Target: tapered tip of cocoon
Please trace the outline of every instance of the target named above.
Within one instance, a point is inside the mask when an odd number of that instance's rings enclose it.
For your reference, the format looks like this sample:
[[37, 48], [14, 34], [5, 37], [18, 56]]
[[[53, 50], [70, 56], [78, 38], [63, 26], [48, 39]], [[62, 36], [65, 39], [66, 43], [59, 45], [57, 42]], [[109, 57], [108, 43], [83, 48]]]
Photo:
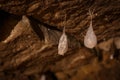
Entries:
[[58, 54], [64, 56], [65, 52], [60, 52], [62, 51], [58, 50]]
[[64, 56], [64, 55], [67, 51], [67, 47], [65, 51], [65, 48], [62, 48], [61, 51], [59, 47], [58, 54], [63, 56]]
[[97, 44], [97, 38], [94, 32], [92, 27], [90, 26], [88, 29], [88, 30], [84, 38], [84, 45], [88, 48], [94, 48]]

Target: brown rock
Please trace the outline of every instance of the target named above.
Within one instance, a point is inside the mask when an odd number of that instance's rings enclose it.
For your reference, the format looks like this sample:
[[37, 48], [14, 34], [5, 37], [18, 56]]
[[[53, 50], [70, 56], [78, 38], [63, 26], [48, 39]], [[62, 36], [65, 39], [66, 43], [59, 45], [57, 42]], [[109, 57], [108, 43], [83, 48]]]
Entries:
[[[97, 45], [109, 55], [106, 56], [109, 56], [113, 53], [117, 51], [113, 45], [113, 49], [111, 49], [111, 38], [115, 38], [120, 36], [120, 17], [119, 19], [120, 11], [120, 0], [33, 0], [0, 0], [0, 77], [6, 80], [16, 80], [21, 77], [26, 80], [30, 78], [34, 80], [34, 79], [39, 80], [34, 76], [38, 75], [38, 77], [48, 71], [50, 71], [55, 74], [60, 79], [77, 80], [87, 80], [91, 79], [94, 80], [97, 76], [97, 80], [106, 80], [104, 73], [107, 75], [108, 79], [114, 80], [115, 79], [119, 80], [119, 66], [119, 60], [114, 59], [112, 60], [108, 59], [108, 61], [104, 63], [106, 57], [105, 58], [103, 54], [103, 58], [101, 62], [97, 61], [97, 57], [95, 56], [96, 52], [94, 52], [90, 49], [88, 49], [83, 46], [83, 42], [86, 31], [89, 26], [90, 18], [88, 14], [89, 7], [92, 11], [94, 8], [93, 24], [93, 28], [98, 39], [98, 44], [102, 42], [102, 46]], [[63, 57], [57, 54], [58, 50], [57, 49], [59, 39], [61, 35], [62, 30], [65, 25], [66, 29], [66, 33], [68, 37], [68, 44], [69, 48], [67, 52]], [[119, 41], [114, 40], [116, 45]], [[25, 15], [22, 20], [21, 19], [23, 15]], [[109, 63], [109, 67], [105, 66]], [[110, 74], [108, 73], [111, 68]], [[100, 52], [104, 54], [104, 51]], [[111, 66], [114, 64], [116, 66]], [[114, 74], [118, 73], [117, 75]], [[65, 17], [66, 14], [66, 19]]]

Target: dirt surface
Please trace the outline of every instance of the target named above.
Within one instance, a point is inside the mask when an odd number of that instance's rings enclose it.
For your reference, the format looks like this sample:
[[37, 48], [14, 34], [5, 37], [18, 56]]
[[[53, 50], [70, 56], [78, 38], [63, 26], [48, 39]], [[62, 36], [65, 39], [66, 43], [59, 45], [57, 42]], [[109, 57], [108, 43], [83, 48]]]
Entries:
[[[120, 0], [81, 0], [33, 0], [35, 1], [29, 0], [0, 0], [0, 80], [120, 80], [120, 55], [119, 57], [120, 51]], [[89, 9], [94, 10], [93, 21], [93, 28], [97, 37], [98, 41], [97, 46], [93, 49], [89, 49], [84, 46], [83, 42], [85, 34], [89, 26], [90, 21], [90, 17], [88, 13]], [[68, 45], [69, 47], [67, 52], [64, 56], [58, 55], [58, 49], [57, 49], [59, 41], [64, 25], [66, 29], [65, 31], [68, 37]]]

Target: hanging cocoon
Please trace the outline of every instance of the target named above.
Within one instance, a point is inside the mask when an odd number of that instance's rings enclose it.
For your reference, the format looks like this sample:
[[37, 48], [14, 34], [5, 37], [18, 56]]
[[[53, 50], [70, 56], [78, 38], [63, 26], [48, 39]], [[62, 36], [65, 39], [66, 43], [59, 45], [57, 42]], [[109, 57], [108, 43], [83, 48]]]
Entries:
[[64, 26], [63, 33], [60, 38], [58, 46], [58, 53], [59, 55], [63, 55], [67, 52], [68, 48], [68, 41], [67, 36], [65, 32], [65, 28]]
[[93, 30], [92, 24], [92, 20], [90, 23], [90, 25], [86, 34], [84, 38], [84, 45], [88, 48], [94, 48], [96, 46], [97, 42], [97, 38]]

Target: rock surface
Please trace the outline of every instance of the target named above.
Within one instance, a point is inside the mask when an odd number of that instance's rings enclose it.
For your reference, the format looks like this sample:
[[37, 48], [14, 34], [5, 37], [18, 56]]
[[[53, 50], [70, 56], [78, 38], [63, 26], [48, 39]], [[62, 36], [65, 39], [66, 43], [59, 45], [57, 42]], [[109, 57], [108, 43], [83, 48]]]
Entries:
[[[120, 67], [120, 58], [119, 54], [120, 52], [117, 44], [119, 44], [120, 30], [120, 0], [33, 0], [0, 0], [0, 79], [5, 80], [40, 80], [42, 75], [46, 75], [46, 80], [57, 80], [55, 79], [62, 80], [120, 80], [119, 73]], [[93, 28], [97, 37], [98, 41], [98, 45], [93, 49], [89, 49], [84, 47], [83, 43], [84, 37], [89, 26], [90, 18], [88, 11], [90, 9], [94, 10], [93, 21]], [[63, 56], [58, 55], [58, 49], [57, 51], [58, 42], [62, 32], [64, 25], [66, 29], [66, 33], [68, 37], [68, 45], [69, 47], [67, 53]]]

